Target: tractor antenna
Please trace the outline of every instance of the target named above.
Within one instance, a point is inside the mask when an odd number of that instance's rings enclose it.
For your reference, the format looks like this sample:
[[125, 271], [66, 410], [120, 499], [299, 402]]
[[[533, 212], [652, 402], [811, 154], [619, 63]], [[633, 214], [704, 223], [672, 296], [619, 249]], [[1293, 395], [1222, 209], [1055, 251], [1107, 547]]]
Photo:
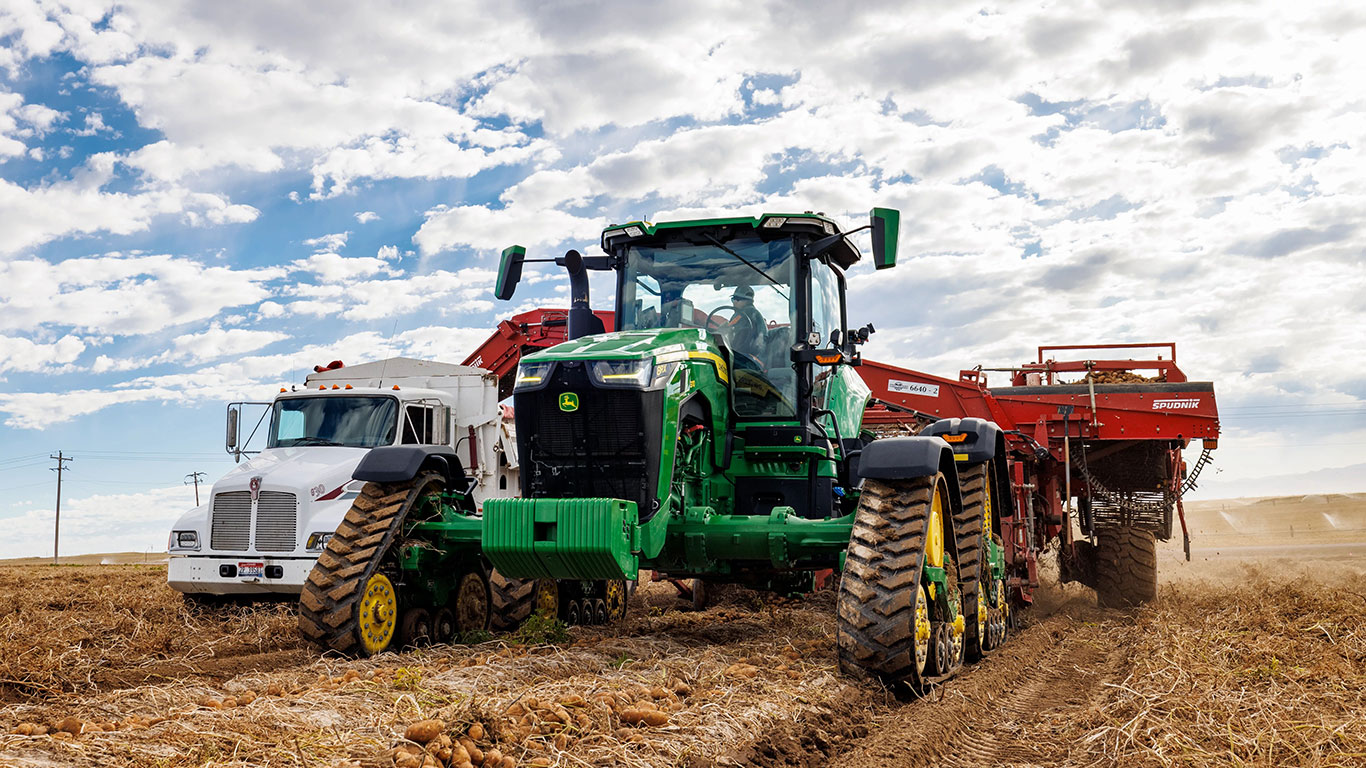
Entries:
[[386, 341], [389, 353], [382, 363], [381, 371], [378, 384], [379, 388], [382, 388], [384, 375], [387, 368], [387, 362], [389, 358], [393, 353], [392, 341], [396, 332], [398, 321], [396, 316], [390, 335]]

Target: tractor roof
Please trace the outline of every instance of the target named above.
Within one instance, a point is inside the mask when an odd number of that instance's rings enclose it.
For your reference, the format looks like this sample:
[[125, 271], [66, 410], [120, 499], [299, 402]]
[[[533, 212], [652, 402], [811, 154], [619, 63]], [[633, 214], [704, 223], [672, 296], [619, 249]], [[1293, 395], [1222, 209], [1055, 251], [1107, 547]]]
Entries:
[[[601, 246], [606, 251], [612, 245], [639, 240], [653, 240], [666, 237], [674, 230], [718, 229], [736, 227], [748, 228], [769, 233], [809, 233], [819, 237], [838, 233], [843, 230], [834, 220], [821, 213], [807, 212], [799, 213], [763, 213], [756, 217], [731, 217], [650, 223], [643, 220], [611, 225], [604, 229], [601, 238]], [[828, 252], [841, 268], [848, 269], [862, 257], [859, 251], [847, 238]]]

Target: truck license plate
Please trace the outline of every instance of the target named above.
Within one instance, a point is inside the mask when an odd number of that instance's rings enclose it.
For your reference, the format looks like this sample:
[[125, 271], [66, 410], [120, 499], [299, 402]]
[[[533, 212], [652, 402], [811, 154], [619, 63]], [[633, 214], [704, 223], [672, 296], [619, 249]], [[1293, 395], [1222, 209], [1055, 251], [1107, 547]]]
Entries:
[[238, 562], [238, 576], [241, 578], [264, 578], [264, 563], [258, 562]]

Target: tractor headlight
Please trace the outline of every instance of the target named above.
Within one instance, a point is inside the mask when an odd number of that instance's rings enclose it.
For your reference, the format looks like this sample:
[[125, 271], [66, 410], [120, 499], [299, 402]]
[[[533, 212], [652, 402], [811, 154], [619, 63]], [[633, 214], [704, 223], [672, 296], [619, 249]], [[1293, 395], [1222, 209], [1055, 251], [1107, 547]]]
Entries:
[[306, 550], [319, 552], [323, 550], [328, 542], [333, 536], [335, 532], [324, 532], [320, 531], [311, 533], [306, 542]]
[[195, 531], [172, 531], [168, 545], [168, 550], [196, 550], [200, 549], [197, 532]]
[[594, 383], [605, 388], [631, 388], [648, 389], [667, 383], [675, 365], [662, 363], [658, 364], [651, 358], [627, 360], [605, 360], [595, 361], [588, 367]]
[[536, 362], [523, 361], [519, 365], [514, 389], [518, 391], [527, 391], [539, 389], [547, 385], [554, 365], [554, 361]]

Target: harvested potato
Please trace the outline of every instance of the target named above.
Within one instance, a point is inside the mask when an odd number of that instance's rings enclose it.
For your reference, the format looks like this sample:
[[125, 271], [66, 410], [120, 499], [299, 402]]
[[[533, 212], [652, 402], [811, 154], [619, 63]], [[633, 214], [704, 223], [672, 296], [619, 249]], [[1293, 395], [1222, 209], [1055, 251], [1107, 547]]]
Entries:
[[430, 742], [443, 732], [446, 724], [441, 720], [431, 719], [416, 722], [408, 726], [404, 733], [404, 739], [422, 744]]

